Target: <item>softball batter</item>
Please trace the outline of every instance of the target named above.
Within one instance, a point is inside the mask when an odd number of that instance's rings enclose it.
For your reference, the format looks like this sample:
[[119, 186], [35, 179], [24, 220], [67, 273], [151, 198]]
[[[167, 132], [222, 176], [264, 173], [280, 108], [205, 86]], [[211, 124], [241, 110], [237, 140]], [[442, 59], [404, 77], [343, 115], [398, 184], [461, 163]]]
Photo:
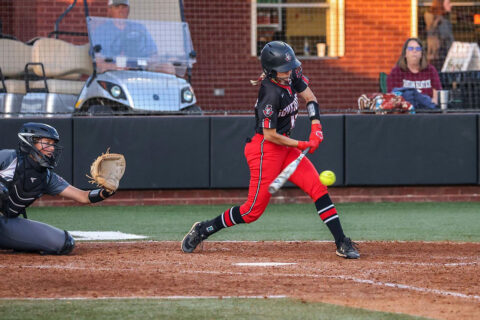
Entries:
[[[181, 247], [184, 252], [191, 253], [203, 241], [213, 234], [224, 228], [231, 227], [237, 224], [254, 222], [263, 214], [272, 195], [267, 191], [270, 184], [286, 166], [300, 155], [301, 151], [310, 148], [309, 153], [314, 153], [323, 139], [322, 127], [320, 121], [319, 107], [316, 97], [308, 86], [308, 79], [302, 74], [301, 63], [296, 57], [293, 50], [288, 44], [278, 41], [273, 41], [264, 46], [261, 53], [261, 62], [263, 73], [260, 79], [251, 83], [260, 85], [258, 97], [255, 107], [256, 132], [252, 139], [247, 142], [244, 152], [250, 171], [250, 180], [248, 198], [244, 204], [230, 208], [214, 219], [195, 223], [183, 239]], [[355, 259], [360, 257], [355, 244], [351, 239], [345, 236], [335, 207], [329, 196], [327, 189], [319, 180], [317, 171], [309, 159], [304, 158], [289, 180], [298, 186], [311, 197], [315, 204], [319, 216], [329, 229], [334, 237], [337, 249], [336, 254], [344, 258]], [[311, 123], [311, 132], [308, 141], [298, 141], [289, 137], [298, 113], [298, 95], [305, 101]]]

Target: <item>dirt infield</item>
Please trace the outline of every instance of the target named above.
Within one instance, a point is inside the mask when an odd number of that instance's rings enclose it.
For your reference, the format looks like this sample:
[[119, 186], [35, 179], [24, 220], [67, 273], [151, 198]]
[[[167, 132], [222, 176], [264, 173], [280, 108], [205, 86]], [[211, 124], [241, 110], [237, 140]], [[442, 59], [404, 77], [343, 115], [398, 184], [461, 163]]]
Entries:
[[[207, 242], [202, 251], [191, 254], [181, 253], [179, 242], [90, 242], [84, 243], [80, 242], [73, 254], [66, 256], [42, 256], [35, 254], [22, 254], [0, 251], [0, 268], [5, 276], [0, 283], [0, 298], [100, 298], [104, 297], [241, 296], [285, 296], [294, 298], [390, 312], [397, 312], [440, 319], [478, 319], [480, 311], [480, 243], [364, 242], [360, 244], [361, 260], [346, 260], [335, 256], [333, 243], [317, 242]], [[261, 262], [292, 263], [278, 266], [246, 266], [237, 264]]]

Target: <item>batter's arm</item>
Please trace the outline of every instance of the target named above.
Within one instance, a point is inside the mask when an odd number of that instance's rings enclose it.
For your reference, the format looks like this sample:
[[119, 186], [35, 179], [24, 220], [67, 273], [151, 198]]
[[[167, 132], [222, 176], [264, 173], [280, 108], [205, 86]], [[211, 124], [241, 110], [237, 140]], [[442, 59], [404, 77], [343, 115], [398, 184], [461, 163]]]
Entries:
[[304, 91], [298, 93], [299, 96], [306, 102], [314, 101], [317, 102], [317, 100], [313, 92], [310, 88], [311, 87], [307, 87]]
[[[317, 102], [317, 99], [310, 87], [307, 87], [305, 90], [297, 94], [306, 102], [308, 102], [307, 103], [312, 101]], [[311, 123], [313, 124], [320, 123], [320, 121], [316, 119], [313, 119]]]
[[263, 128], [263, 133], [266, 140], [276, 144], [281, 145], [292, 147], [297, 147], [298, 145], [298, 141], [296, 140], [283, 135], [278, 134], [275, 128]]

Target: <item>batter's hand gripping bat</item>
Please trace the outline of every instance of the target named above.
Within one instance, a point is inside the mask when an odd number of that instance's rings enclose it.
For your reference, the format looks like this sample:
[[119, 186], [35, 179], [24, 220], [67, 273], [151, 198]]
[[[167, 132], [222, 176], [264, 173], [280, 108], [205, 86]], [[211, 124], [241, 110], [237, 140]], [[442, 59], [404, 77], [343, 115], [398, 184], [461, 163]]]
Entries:
[[270, 194], [273, 194], [279, 190], [294, 172], [297, 168], [301, 160], [303, 159], [310, 149], [310, 147], [308, 147], [299, 155], [297, 159], [296, 159], [286, 166], [283, 170], [274, 180], [270, 185], [268, 190]]

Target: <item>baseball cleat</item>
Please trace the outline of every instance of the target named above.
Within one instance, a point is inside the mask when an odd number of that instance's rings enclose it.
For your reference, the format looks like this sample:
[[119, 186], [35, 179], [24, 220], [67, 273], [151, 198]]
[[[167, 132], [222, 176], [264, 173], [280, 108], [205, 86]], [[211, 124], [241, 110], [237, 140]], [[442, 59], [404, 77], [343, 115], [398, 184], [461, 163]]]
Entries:
[[206, 239], [206, 237], [200, 233], [200, 231], [202, 224], [201, 222], [195, 222], [190, 230], [185, 236], [182, 241], [181, 247], [183, 252], [188, 253], [189, 253], [193, 252], [196, 248], [202, 241]]
[[345, 237], [343, 241], [338, 244], [337, 247], [336, 254], [341, 257], [348, 259], [357, 259], [361, 256], [360, 255], [357, 249], [357, 244], [347, 237]]

